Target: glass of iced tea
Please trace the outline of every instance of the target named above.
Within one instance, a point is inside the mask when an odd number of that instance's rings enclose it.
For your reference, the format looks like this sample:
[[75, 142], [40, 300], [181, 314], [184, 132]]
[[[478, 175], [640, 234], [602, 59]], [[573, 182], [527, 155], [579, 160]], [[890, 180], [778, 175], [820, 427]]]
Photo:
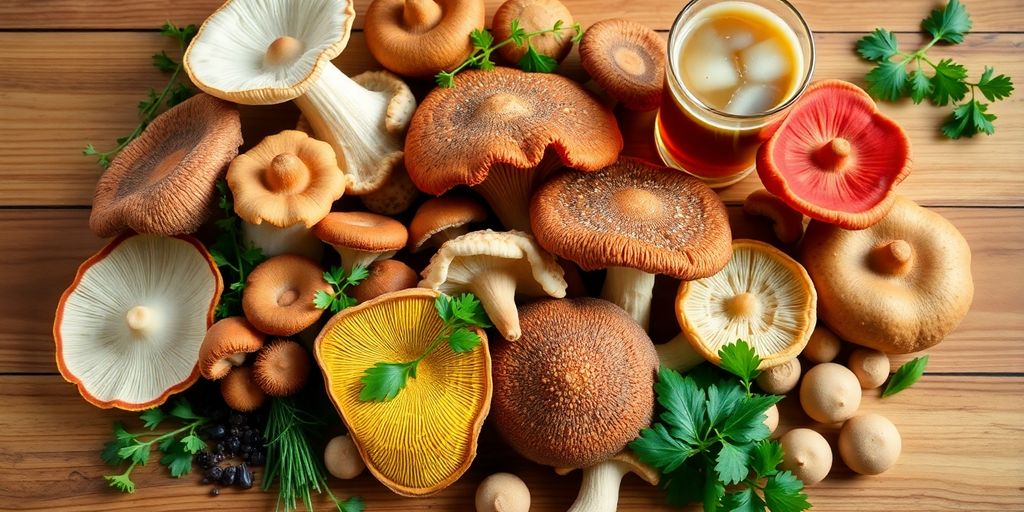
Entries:
[[787, 0], [692, 0], [678, 15], [669, 34], [665, 95], [657, 117], [655, 133], [658, 150], [665, 163], [699, 177], [713, 187], [722, 187], [737, 182], [753, 170], [757, 147], [767, 139], [808, 84], [814, 68], [815, 54], [811, 31], [798, 11]]

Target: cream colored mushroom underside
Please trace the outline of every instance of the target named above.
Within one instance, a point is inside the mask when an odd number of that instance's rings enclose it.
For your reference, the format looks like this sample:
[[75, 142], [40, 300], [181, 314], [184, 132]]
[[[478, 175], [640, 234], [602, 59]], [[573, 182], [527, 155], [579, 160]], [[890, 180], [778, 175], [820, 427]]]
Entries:
[[[79, 284], [66, 301], [61, 325], [62, 357], [68, 371], [79, 379], [84, 390], [100, 401], [119, 400], [130, 403], [144, 403], [155, 399], [171, 387], [187, 379], [197, 362], [199, 348], [205, 335], [210, 304], [216, 285], [207, 260], [190, 243], [174, 238], [140, 235], [126, 240], [103, 260], [88, 269]], [[126, 312], [139, 305], [151, 308], [157, 324], [148, 336], [134, 335], [126, 322]]]
[[[725, 268], [713, 276], [691, 282], [688, 299], [683, 307], [684, 315], [708, 348], [717, 353], [721, 347], [741, 339], [750, 343], [762, 358], [781, 352], [797, 340], [806, 340], [813, 326], [807, 325], [807, 308], [813, 308], [812, 302], [792, 273], [781, 263], [748, 248], [737, 248]], [[757, 297], [761, 313], [748, 317], [730, 315], [727, 309], [728, 300], [742, 293], [750, 293]]]

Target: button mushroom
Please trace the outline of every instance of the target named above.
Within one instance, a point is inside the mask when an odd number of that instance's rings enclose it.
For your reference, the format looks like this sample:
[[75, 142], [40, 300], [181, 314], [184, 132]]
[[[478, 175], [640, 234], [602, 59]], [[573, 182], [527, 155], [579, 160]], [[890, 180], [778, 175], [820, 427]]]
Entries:
[[291, 336], [313, 325], [322, 315], [323, 311], [314, 307], [314, 298], [318, 290], [328, 292], [333, 291], [330, 285], [323, 280], [323, 271], [319, 265], [308, 259], [297, 255], [283, 254], [266, 260], [258, 265], [248, 276], [242, 298], [242, 307], [246, 317], [259, 331], [276, 336]]
[[324, 455], [324, 463], [326, 468], [331, 475], [340, 479], [352, 479], [360, 475], [366, 467], [350, 435], [346, 434], [331, 439], [326, 445]]
[[622, 147], [622, 138], [612, 112], [573, 81], [560, 75], [529, 73], [506, 68], [490, 71], [471, 71], [460, 73], [458, 87], [433, 89], [417, 110], [409, 129], [405, 162], [411, 179], [423, 191], [437, 196], [458, 185], [471, 186], [482, 195], [506, 228], [529, 231], [530, 225], [528, 206], [532, 191], [550, 172], [564, 165], [577, 170], [592, 171], [613, 163]]
[[365, 16], [366, 34], [366, 44], [374, 58], [389, 70], [401, 75], [417, 77], [429, 77], [442, 70], [449, 70], [459, 65], [474, 49], [469, 36], [476, 29], [484, 29], [485, 8], [483, 0], [375, 0], [370, 3]]
[[715, 193], [699, 180], [669, 168], [651, 165], [639, 160], [623, 158], [611, 166], [592, 173], [559, 172], [538, 189], [531, 202], [532, 225], [539, 244], [552, 253], [576, 263], [584, 270], [608, 269], [601, 297], [623, 307], [645, 330], [649, 322], [650, 306], [655, 274], [666, 274], [677, 279], [697, 279], [715, 274], [730, 260], [730, 230], [724, 205]]
[[478, 486], [475, 497], [475, 506], [476, 512], [529, 512], [531, 503], [531, 496], [528, 487], [518, 476], [508, 473], [495, 473], [484, 479]]
[[387, 72], [371, 71], [350, 79], [330, 62], [345, 49], [354, 18], [353, 3], [349, 0], [326, 0], [318, 2], [295, 2], [288, 0], [231, 0], [206, 19], [185, 53], [184, 66], [193, 83], [205, 92], [241, 104], [264, 105], [294, 100], [313, 129], [316, 138], [328, 142], [336, 152], [338, 165], [348, 177], [347, 193], [364, 194], [378, 189], [402, 158], [404, 132], [415, 108], [415, 100], [410, 90], [401, 80]]
[[408, 238], [408, 232], [405, 226], [399, 222], [384, 216], [366, 212], [332, 212], [314, 227], [313, 232], [319, 239], [333, 247], [341, 257], [342, 266], [348, 273], [356, 266], [367, 267], [375, 261], [389, 258], [406, 245]]
[[521, 332], [519, 318], [515, 302], [515, 295], [564, 297], [567, 288], [562, 269], [553, 256], [543, 251], [529, 235], [518, 231], [502, 232], [485, 230], [472, 232], [445, 243], [437, 252], [423, 271], [420, 286], [451, 294], [468, 291], [477, 296], [495, 327], [506, 340], [513, 341], [519, 339]]
[[308, 353], [299, 343], [285, 339], [280, 339], [272, 342], [260, 351], [253, 366], [253, 373], [252, 377], [263, 392], [270, 396], [277, 397], [290, 396], [300, 391], [305, 384], [309, 375], [311, 366]]
[[815, 363], [824, 363], [833, 361], [838, 355], [842, 347], [842, 342], [833, 332], [823, 325], [816, 325], [801, 355], [809, 361]]
[[798, 428], [789, 431], [779, 439], [784, 455], [780, 468], [791, 472], [807, 486], [813, 485], [823, 480], [830, 472], [833, 462], [832, 450], [827, 440], [819, 433], [813, 430], [805, 428]]
[[886, 380], [889, 376], [890, 370], [890, 362], [888, 356], [884, 353], [875, 350], [864, 348], [859, 348], [851, 352], [848, 360], [847, 367], [855, 374], [863, 389], [874, 389], [880, 387]]
[[73, 282], [60, 298], [53, 327], [58, 369], [65, 380], [76, 385], [83, 398], [97, 407], [142, 410], [160, 405], [171, 395], [189, 387], [199, 377], [198, 360], [205, 333], [212, 323], [222, 289], [221, 277], [212, 258], [199, 241], [187, 236], [170, 237], [132, 234], [118, 237], [80, 266]]
[[587, 28], [579, 47], [581, 64], [594, 81], [614, 100], [622, 103], [626, 108], [645, 111], [657, 109], [660, 104], [665, 80], [665, 61], [667, 49], [665, 40], [649, 27], [623, 19], [605, 19]]
[[254, 380], [252, 367], [239, 367], [234, 369], [224, 378], [220, 382], [220, 388], [223, 400], [232, 409], [242, 412], [250, 412], [260, 408], [266, 402], [266, 395]]
[[375, 261], [368, 268], [369, 275], [361, 282], [350, 290], [350, 296], [360, 302], [364, 302], [384, 294], [405, 289], [417, 287], [419, 281], [419, 277], [415, 270], [404, 263], [391, 259]]
[[172, 235], [195, 232], [208, 217], [217, 196], [216, 183], [242, 143], [238, 109], [232, 104], [201, 93], [168, 110], [156, 118], [137, 139], [128, 144], [112, 162], [97, 183], [89, 221], [91, 230], [100, 237], [110, 237], [129, 229], [139, 233]]
[[216, 322], [206, 332], [199, 354], [199, 368], [203, 377], [210, 380], [218, 380], [226, 376], [233, 367], [241, 366], [245, 362], [247, 354], [259, 351], [263, 346], [265, 335], [257, 330], [243, 317], [227, 317]]
[[[567, 512], [615, 512], [618, 508], [619, 491], [623, 477], [630, 473], [635, 474], [651, 485], [657, 485], [661, 479], [657, 470], [643, 463], [630, 451], [624, 450], [606, 461], [584, 469], [582, 482], [576, 499]], [[555, 470], [561, 474], [567, 474], [568, 470]]]
[[820, 315], [827, 325], [844, 340], [888, 353], [916, 352], [937, 344], [956, 327], [966, 314], [972, 301], [974, 289], [971, 271], [971, 251], [965, 239], [952, 224], [938, 214], [900, 197], [885, 218], [870, 228], [857, 231], [848, 231], [817, 221], [810, 223], [802, 245], [801, 258], [815, 283], [820, 299]]
[[461, 196], [448, 195], [428, 200], [423, 203], [416, 212], [409, 227], [409, 249], [416, 253], [426, 247], [439, 247], [444, 243], [467, 233], [469, 224], [483, 222], [487, 217], [487, 210], [474, 199]]
[[799, 390], [800, 403], [807, 415], [816, 421], [823, 423], [835, 423], [844, 421], [852, 417], [856, 412], [861, 402], [862, 392], [859, 382], [854, 373], [845, 367], [835, 363], [823, 363], [814, 366], [805, 374]]
[[876, 475], [886, 471], [895, 465], [901, 452], [902, 442], [900, 432], [889, 419], [879, 414], [865, 414], [848, 420], [840, 430], [838, 443], [840, 456], [845, 464], [854, 472], [865, 475]]
[[[559, 62], [565, 59], [574, 45], [569, 33], [574, 23], [574, 19], [567, 7], [558, 0], [507, 0], [498, 7], [492, 19], [492, 32], [495, 39], [499, 41], [509, 39], [512, 34], [512, 21], [517, 20], [521, 29], [527, 32], [533, 32], [550, 29], [560, 20], [565, 27], [564, 32], [542, 34], [531, 39], [530, 44], [538, 54], [548, 56]], [[528, 50], [527, 46], [514, 43], [497, 48], [497, 54], [509, 64], [518, 64]]]

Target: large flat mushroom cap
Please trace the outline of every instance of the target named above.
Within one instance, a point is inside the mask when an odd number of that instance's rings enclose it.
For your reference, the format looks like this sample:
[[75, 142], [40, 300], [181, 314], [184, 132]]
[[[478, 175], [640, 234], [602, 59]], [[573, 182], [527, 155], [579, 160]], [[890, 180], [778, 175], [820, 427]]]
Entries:
[[142, 410], [160, 405], [171, 395], [189, 387], [199, 377], [198, 358], [206, 331], [213, 322], [214, 312], [222, 290], [222, 280], [213, 259], [200, 242], [188, 236], [169, 237], [129, 234], [117, 238], [81, 265], [73, 282], [62, 296], [56, 312], [53, 330], [58, 368], [66, 381], [76, 384], [83, 398], [97, 407]]
[[388, 294], [344, 310], [329, 321], [316, 340], [314, 352], [323, 374], [328, 392], [367, 467], [379, 480], [396, 493], [408, 496], [424, 496], [441, 490], [457, 480], [468, 469], [476, 454], [478, 437], [491, 403], [491, 362], [485, 331], [475, 329], [482, 343], [470, 352], [456, 353], [445, 343], [419, 364], [416, 375], [396, 397], [387, 401], [360, 401], [363, 372], [380, 361], [409, 361], [418, 357], [444, 326], [435, 308], [436, 291], [423, 289], [411, 289]]
[[592, 171], [613, 163], [624, 143], [612, 112], [578, 84], [568, 78], [553, 74], [529, 73], [507, 68], [498, 68], [492, 71], [471, 71], [459, 73], [457, 87], [434, 89], [424, 100], [414, 114], [406, 140], [405, 161], [410, 178], [423, 191], [437, 196], [458, 185], [477, 185], [485, 180], [492, 165], [504, 164], [523, 169], [532, 169], [541, 164], [546, 152], [553, 151], [566, 166], [579, 170]]
[[728, 262], [731, 252], [731, 235], [725, 207], [716, 194], [698, 179], [672, 169], [652, 165], [636, 159], [622, 158], [616, 163], [594, 173], [562, 172], [553, 176], [538, 189], [531, 202], [531, 222], [536, 239], [544, 248], [561, 257], [576, 262], [584, 271], [612, 267], [629, 267], [653, 274], [665, 274], [678, 279], [689, 280], [713, 275]]

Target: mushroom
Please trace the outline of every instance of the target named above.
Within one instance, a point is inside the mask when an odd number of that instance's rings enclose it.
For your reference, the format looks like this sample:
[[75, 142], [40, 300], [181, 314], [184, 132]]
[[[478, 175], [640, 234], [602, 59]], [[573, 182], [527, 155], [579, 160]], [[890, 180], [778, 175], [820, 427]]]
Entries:
[[830, 330], [822, 324], [818, 324], [814, 328], [812, 333], [802, 353], [805, 358], [814, 363], [824, 363], [833, 361], [838, 355], [841, 349], [842, 341]]
[[[571, 35], [574, 19], [567, 7], [558, 0], [507, 0], [498, 7], [493, 16], [491, 30], [495, 40], [502, 41], [511, 38], [513, 20], [518, 20], [518, 27], [527, 32], [533, 32], [551, 29], [559, 20], [565, 28], [558, 32], [540, 35], [532, 38], [529, 43], [538, 54], [548, 56], [559, 62], [565, 59], [571, 51], [573, 44]], [[509, 64], [518, 64], [527, 52], [527, 46], [513, 42], [497, 49], [497, 54]]]
[[614, 100], [622, 103], [626, 108], [644, 111], [657, 109], [661, 103], [662, 93], [665, 81], [665, 60], [667, 49], [665, 40], [649, 27], [623, 19], [606, 19], [596, 23], [587, 29], [579, 45], [580, 59], [583, 67], [595, 82]]
[[850, 370], [854, 373], [863, 389], [874, 389], [880, 387], [886, 380], [889, 376], [890, 368], [890, 362], [888, 357], [885, 353], [870, 349], [864, 348], [859, 348], [851, 352], [847, 365]]
[[792, 358], [785, 362], [761, 371], [755, 381], [763, 391], [770, 394], [785, 395], [795, 388], [801, 376], [801, 366], [798, 358]]
[[766, 410], [764, 424], [768, 429], [770, 435], [774, 435], [779, 425], [780, 417], [777, 405], [774, 404]]
[[97, 183], [89, 221], [91, 230], [98, 236], [110, 237], [129, 229], [139, 233], [172, 235], [195, 232], [206, 220], [217, 197], [216, 182], [222, 175], [227, 164], [235, 157], [242, 142], [238, 109], [232, 104], [204, 94], [199, 94], [168, 110], [153, 120], [137, 139], [131, 142], [115, 157]]
[[247, 240], [259, 247], [267, 257], [285, 253], [295, 253], [318, 260], [322, 254], [322, 244], [309, 232], [310, 228], [328, 214], [334, 201], [344, 194], [346, 178], [337, 165], [334, 151], [329, 144], [311, 138], [301, 131], [287, 130], [265, 138], [258, 144], [232, 161], [227, 173], [227, 181], [234, 199], [234, 210], [244, 222], [243, 232]]
[[828, 442], [820, 433], [808, 428], [798, 428], [791, 430], [781, 437], [779, 441], [783, 450], [783, 459], [780, 468], [791, 472], [807, 486], [813, 485], [823, 480], [831, 470], [833, 459], [832, 450]]
[[[655, 469], [643, 463], [630, 451], [624, 450], [606, 461], [584, 469], [582, 482], [576, 499], [567, 512], [615, 512], [618, 508], [619, 491], [623, 477], [632, 472], [651, 485], [657, 485], [660, 480], [660, 474]], [[560, 474], [567, 474], [572, 469], [555, 469]]]
[[862, 229], [872, 225], [886, 215], [894, 200], [893, 188], [909, 175], [911, 166], [910, 143], [902, 128], [893, 120], [879, 112], [871, 97], [855, 85], [839, 80], [826, 80], [810, 85], [769, 140], [759, 148], [756, 163], [757, 171], [766, 189], [782, 199], [795, 210], [811, 218], [849, 229]]
[[861, 402], [862, 394], [858, 379], [848, 368], [835, 363], [822, 363], [811, 368], [805, 375], [800, 387], [800, 402], [807, 415], [816, 421], [823, 423], [835, 423], [844, 421], [852, 417], [856, 412]]
[[205, 333], [212, 323], [222, 289], [222, 281], [213, 259], [199, 241], [187, 236], [167, 237], [152, 235], [126, 234], [115, 239], [80, 266], [73, 282], [64, 292], [57, 307], [53, 329], [58, 369], [65, 380], [76, 385], [83, 398], [97, 407], [142, 410], [160, 405], [171, 395], [187, 388], [199, 378], [198, 357]]
[[803, 236], [804, 226], [804, 215], [789, 207], [783, 200], [763, 189], [758, 189], [748, 195], [743, 204], [743, 212], [749, 215], [764, 217], [771, 221], [776, 238], [784, 244], [796, 243]]
[[865, 475], [876, 475], [886, 471], [895, 465], [901, 452], [902, 444], [900, 433], [892, 422], [884, 416], [872, 413], [855, 417], [847, 421], [840, 430], [838, 443], [840, 456], [845, 464], [854, 472]]
[[223, 400], [232, 409], [242, 412], [250, 412], [260, 408], [266, 400], [266, 395], [253, 379], [253, 368], [244, 366], [233, 369], [226, 377], [221, 380], [220, 388]]
[[406, 245], [408, 234], [406, 227], [399, 222], [384, 216], [366, 212], [332, 212], [314, 227], [313, 232], [319, 239], [333, 247], [340, 255], [343, 268], [349, 273], [356, 266], [367, 267], [375, 261], [390, 258]]
[[523, 336], [515, 343], [498, 344], [493, 348], [495, 388], [492, 413], [497, 430], [512, 448], [531, 461], [556, 467], [583, 468], [604, 462], [620, 451], [650, 423], [654, 402], [653, 387], [657, 369], [657, 357], [645, 332], [620, 308], [600, 299], [580, 298], [576, 299], [542, 299], [523, 306], [520, 311]]
[[397, 260], [389, 259], [374, 262], [368, 268], [369, 275], [356, 286], [350, 289], [350, 296], [360, 302], [367, 301], [387, 293], [417, 287], [419, 280], [419, 276], [411, 267]]
[[816, 322], [816, 295], [814, 285], [802, 266], [784, 253], [768, 244], [753, 240], [735, 240], [732, 249], [732, 258], [722, 270], [713, 276], [680, 284], [676, 302], [676, 313], [683, 335], [695, 350], [708, 360], [718, 364], [720, 360], [718, 353], [723, 346], [742, 339], [751, 345], [761, 359], [760, 368], [769, 368], [797, 357], [807, 343]]
[[484, 28], [485, 7], [483, 0], [372, 0], [366, 13], [366, 44], [374, 58], [389, 70], [400, 75], [419, 77], [430, 77], [441, 70], [449, 70], [459, 65], [474, 49], [469, 36], [475, 30]]
[[531, 503], [530, 491], [524, 482], [516, 475], [502, 472], [493, 474], [484, 479], [478, 486], [475, 497], [475, 506], [476, 512], [529, 512]]
[[494, 326], [506, 340], [515, 341], [522, 335], [515, 300], [516, 295], [535, 297], [546, 296], [564, 298], [567, 286], [562, 269], [553, 256], [542, 250], [530, 235], [519, 231], [499, 232], [483, 230], [469, 233], [447, 242], [433, 255], [429, 264], [423, 271], [420, 286], [451, 294], [468, 291], [477, 296]]
[[471, 351], [455, 354], [446, 342], [419, 363], [415, 376], [394, 399], [386, 401], [360, 401], [359, 396], [365, 370], [379, 363], [407, 361], [418, 356], [445, 327], [435, 308], [438, 291], [416, 288], [388, 294], [344, 310], [332, 317], [316, 339], [314, 352], [324, 377], [327, 391], [367, 467], [373, 475], [392, 491], [405, 496], [424, 496], [440, 491], [455, 481], [467, 470], [475, 456], [479, 434], [491, 402], [491, 362], [485, 331], [474, 329], [482, 343]]
[[332, 476], [341, 479], [352, 479], [360, 475], [366, 467], [350, 435], [346, 434], [332, 438], [325, 447], [324, 460], [325, 467]]
[[300, 391], [305, 384], [309, 375], [311, 365], [306, 350], [297, 342], [285, 339], [280, 339], [272, 342], [260, 351], [253, 366], [253, 378], [259, 387], [268, 395], [274, 397], [290, 396]]
[[277, 336], [291, 336], [313, 325], [321, 316], [323, 311], [314, 307], [314, 297], [318, 291], [333, 292], [332, 287], [323, 280], [323, 271], [319, 265], [308, 259], [297, 255], [285, 254], [267, 259], [259, 265], [248, 275], [242, 297], [242, 307], [248, 321], [260, 331]]
[[420, 192], [412, 182], [403, 164], [398, 166], [384, 182], [380, 188], [365, 195], [360, 196], [360, 200], [367, 209], [374, 213], [393, 216], [404, 212], [418, 199]]
[[227, 317], [216, 322], [207, 331], [199, 351], [199, 366], [201, 375], [205, 378], [211, 380], [218, 380], [226, 376], [232, 368], [244, 364], [247, 354], [259, 351], [263, 346], [265, 335], [257, 330], [243, 317]]
[[329, 61], [345, 50], [354, 18], [353, 3], [349, 0], [325, 0], [317, 2], [295, 2], [288, 0], [230, 0], [207, 18], [187, 49], [183, 59], [185, 69], [194, 84], [209, 94], [241, 104], [264, 105], [294, 100], [311, 126], [317, 139], [328, 142], [336, 153], [338, 165], [347, 175], [347, 194], [364, 194], [379, 188], [402, 157], [404, 131], [415, 108], [415, 100], [409, 88], [398, 78], [385, 71], [369, 71], [350, 79]]
[[691, 280], [713, 275], [729, 261], [731, 239], [726, 209], [716, 194], [698, 179], [672, 169], [652, 165], [636, 159], [621, 158], [614, 164], [594, 173], [560, 172], [542, 185], [531, 200], [530, 208], [534, 232], [540, 245], [552, 253], [576, 263], [584, 270], [608, 269], [601, 297], [623, 307], [645, 330], [649, 322], [650, 306], [655, 274], [666, 274], [676, 279]]
[[439, 195], [456, 186], [467, 185], [482, 195], [506, 228], [528, 231], [530, 226], [528, 206], [533, 189], [552, 171], [562, 166], [584, 171], [593, 171], [613, 163], [622, 147], [622, 138], [612, 112], [571, 79], [553, 74], [527, 73], [505, 67], [490, 71], [471, 71], [460, 73], [458, 87], [435, 89], [426, 97], [414, 116], [408, 133], [405, 162], [411, 179], [424, 192]]
[[820, 297], [820, 316], [832, 330], [844, 340], [888, 353], [907, 353], [920, 351], [938, 343], [959, 324], [968, 311], [973, 298], [974, 287], [971, 272], [971, 253], [967, 242], [952, 224], [935, 212], [921, 207], [906, 198], [899, 198], [884, 220], [865, 230], [847, 231], [819, 222], [811, 222], [802, 244], [801, 257], [814, 281]]
[[439, 247], [444, 243], [467, 233], [469, 224], [483, 222], [487, 217], [487, 210], [477, 201], [469, 197], [454, 195], [448, 195], [428, 200], [422, 204], [416, 212], [409, 227], [409, 249], [413, 252], [418, 252], [426, 247]]

